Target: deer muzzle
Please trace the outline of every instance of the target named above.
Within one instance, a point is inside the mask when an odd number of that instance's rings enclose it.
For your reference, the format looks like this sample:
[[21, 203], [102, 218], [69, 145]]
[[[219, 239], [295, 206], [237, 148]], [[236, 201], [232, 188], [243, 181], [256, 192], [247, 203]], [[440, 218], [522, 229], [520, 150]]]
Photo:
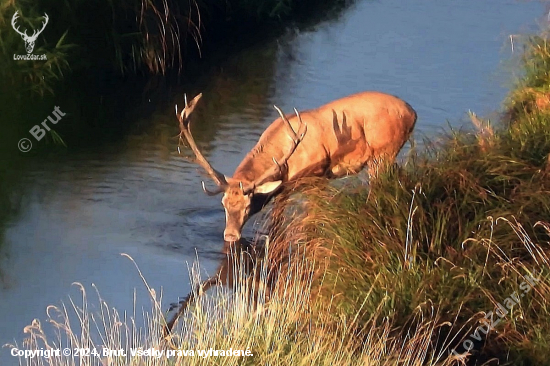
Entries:
[[240, 233], [236, 232], [231, 232], [231, 233], [226, 230], [224, 232], [224, 241], [229, 242], [235, 242], [239, 241], [241, 237]]
[[224, 232], [224, 241], [229, 242], [236, 242], [240, 240], [241, 236], [241, 231], [244, 224], [244, 218], [239, 217], [235, 217], [231, 215], [226, 215], [226, 226]]

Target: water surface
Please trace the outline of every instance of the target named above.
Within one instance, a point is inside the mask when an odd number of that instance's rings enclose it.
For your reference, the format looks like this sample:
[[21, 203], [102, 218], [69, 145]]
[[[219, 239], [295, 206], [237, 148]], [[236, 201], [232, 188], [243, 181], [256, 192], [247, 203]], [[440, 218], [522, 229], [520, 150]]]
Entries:
[[[277, 39], [260, 44], [228, 57], [192, 86], [170, 91], [164, 100], [151, 106], [146, 99], [143, 104], [154, 113], [137, 120], [135, 126], [122, 142], [49, 158], [29, 156], [23, 180], [24, 202], [22, 211], [8, 223], [0, 268], [0, 344], [23, 339], [22, 329], [34, 318], [45, 319], [46, 306], [66, 300], [68, 294], [77, 294], [71, 283], [80, 281], [92, 293], [91, 283], [98, 287], [104, 300], [121, 311], [133, 309], [133, 290], [137, 289], [138, 307], [148, 304], [147, 294], [133, 263], [119, 254], [127, 253], [133, 257], [150, 285], [157, 290], [163, 289], [165, 304], [189, 292], [188, 263], [199, 257], [206, 273], [214, 273], [217, 253], [221, 250], [224, 216], [219, 199], [202, 195], [197, 168], [177, 156], [177, 125], [173, 110], [175, 103], [182, 104], [183, 92], [204, 94], [194, 122], [194, 130], [197, 141], [214, 166], [229, 176], [276, 114], [271, 105], [276, 104], [284, 110], [312, 108], [342, 96], [364, 90], [378, 90], [398, 95], [410, 103], [418, 113], [416, 136], [433, 136], [451, 125], [457, 128], [462, 126], [467, 109], [484, 115], [498, 108], [510, 85], [510, 68], [502, 67], [512, 55], [508, 35], [538, 30], [536, 22], [543, 17], [543, 5], [537, 2], [490, 0], [465, 2], [380, 0], [357, 2], [337, 17], [303, 30], [289, 29]], [[8, 349], [0, 351], [0, 364], [14, 364]]]

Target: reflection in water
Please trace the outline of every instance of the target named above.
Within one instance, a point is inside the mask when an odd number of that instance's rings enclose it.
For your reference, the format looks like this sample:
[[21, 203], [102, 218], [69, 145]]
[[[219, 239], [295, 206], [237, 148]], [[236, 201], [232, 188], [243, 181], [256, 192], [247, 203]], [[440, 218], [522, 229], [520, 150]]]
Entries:
[[[269, 299], [270, 285], [275, 273], [270, 271], [267, 274], [267, 267], [263, 267], [263, 260], [265, 257], [265, 243], [259, 242], [253, 242], [242, 238], [237, 242], [225, 242], [222, 252], [224, 256], [221, 259], [215, 274], [211, 276], [194, 287], [192, 291], [179, 302], [171, 304], [169, 311], [177, 310], [169, 319], [163, 331], [166, 337], [174, 326], [177, 321], [183, 314], [197, 299], [200, 296], [214, 286], [225, 286], [231, 289], [238, 290], [234, 287], [238, 284], [243, 285], [243, 279], [249, 278], [244, 289], [250, 299], [256, 304], [260, 295], [260, 280], [263, 284], [267, 284], [267, 288], [263, 288], [263, 296]], [[240, 280], [235, 283], [235, 279]]]
[[[0, 181], [0, 203], [11, 199], [19, 207], [18, 188], [24, 192], [23, 204], [16, 217], [10, 213], [0, 254], [4, 283], [0, 290], [0, 345], [21, 338], [23, 327], [36, 317], [42, 318], [47, 306], [65, 298], [73, 282], [80, 281], [86, 286], [96, 285], [109, 305], [120, 310], [133, 308], [133, 289], [137, 287], [137, 299], [147, 302], [148, 296], [132, 263], [118, 255], [124, 251], [132, 256], [150, 285], [158, 291], [161, 287], [168, 302], [189, 291], [188, 264], [198, 256], [204, 269], [203, 278], [218, 271], [214, 256], [221, 250], [224, 215], [219, 199], [203, 196], [195, 166], [183, 160], [176, 152], [178, 127], [173, 104], [182, 104], [184, 91], [189, 95], [204, 94], [193, 123], [193, 132], [199, 146], [211, 163], [229, 176], [264, 130], [278, 116], [271, 106], [276, 103], [284, 112], [313, 108], [357, 91], [378, 90], [397, 95], [411, 104], [419, 114], [414, 136], [432, 135], [446, 127], [448, 119], [455, 127], [469, 108], [481, 115], [501, 103], [506, 91], [495, 73], [502, 58], [510, 55], [500, 53], [509, 35], [524, 32], [524, 26], [543, 13], [541, 3], [492, 0], [472, 2], [458, 8], [454, 2], [384, 0], [359, 2], [335, 22], [319, 24], [305, 30], [290, 30], [278, 39], [251, 47], [216, 64], [192, 86], [171, 89], [162, 83], [152, 92], [150, 98], [132, 97], [108, 80], [103, 81], [111, 90], [110, 94], [86, 95], [86, 87], [74, 89], [47, 102], [46, 115], [58, 104], [67, 115], [58, 125], [63, 137], [83, 121], [91, 130], [95, 128], [116, 131], [130, 119], [135, 123], [122, 142], [101, 144], [98, 148], [92, 135], [85, 147], [73, 146], [71, 154], [46, 157], [35, 154], [7, 164], [0, 158], [0, 169], [14, 170], [13, 179]], [[15, 148], [22, 132], [14, 130], [1, 139], [2, 148]], [[101, 102], [116, 109], [116, 119], [96, 108]], [[5, 349], [0, 349], [0, 364], [14, 363]], [[243, 235], [250, 237], [252, 228], [249, 223]], [[41, 113], [31, 118], [40, 121]]]

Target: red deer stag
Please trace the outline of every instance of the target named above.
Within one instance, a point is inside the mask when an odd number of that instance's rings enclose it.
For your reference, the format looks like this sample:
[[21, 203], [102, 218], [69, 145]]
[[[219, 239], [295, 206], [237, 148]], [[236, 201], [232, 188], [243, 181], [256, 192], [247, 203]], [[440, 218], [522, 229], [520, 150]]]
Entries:
[[416, 112], [408, 103], [394, 96], [378, 92], [360, 92], [329, 103], [316, 109], [299, 112], [295, 109], [295, 115], [284, 115], [280, 109], [274, 106], [280, 116], [264, 131], [255, 147], [246, 156], [237, 168], [231, 178], [225, 176], [213, 168], [197, 147], [190, 130], [190, 117], [202, 95], [198, 95], [188, 103], [185, 99], [185, 108], [178, 114], [176, 105], [176, 114], [179, 120], [180, 138], [184, 136], [197, 158], [192, 160], [199, 164], [208, 174], [219, 188], [214, 192], [208, 191], [202, 181], [202, 188], [209, 196], [224, 192], [222, 200], [226, 216], [226, 226], [224, 232], [224, 241], [235, 242], [240, 239], [242, 228], [248, 218], [259, 211], [279, 189], [282, 183], [306, 176], [325, 176], [338, 177], [357, 173], [367, 165], [369, 176], [375, 176], [382, 160], [393, 162], [413, 130], [417, 117]]

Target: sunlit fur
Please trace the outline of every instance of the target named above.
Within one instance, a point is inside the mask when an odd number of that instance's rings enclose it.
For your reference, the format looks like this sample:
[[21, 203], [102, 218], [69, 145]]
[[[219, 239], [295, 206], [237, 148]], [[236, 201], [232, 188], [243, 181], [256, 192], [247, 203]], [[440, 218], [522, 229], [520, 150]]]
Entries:
[[240, 233], [244, 224], [248, 218], [251, 205], [251, 194], [243, 194], [243, 192], [239, 186], [235, 187], [230, 186], [225, 192], [222, 199], [222, 204], [225, 210], [226, 218], [226, 227], [224, 231], [224, 240], [229, 241], [237, 241], [240, 237]]
[[[272, 180], [291, 181], [304, 177], [319, 176], [339, 177], [357, 173], [366, 167], [370, 176], [376, 176], [382, 162], [386, 165], [393, 162], [398, 153], [409, 138], [417, 118], [416, 112], [408, 103], [394, 96], [377, 92], [364, 92], [348, 96], [315, 109], [300, 112], [300, 118], [294, 114], [286, 116], [294, 131], [298, 131], [302, 122], [308, 126], [304, 137], [288, 160], [285, 168]], [[257, 144], [244, 158], [228, 181], [229, 185], [222, 201], [226, 211], [225, 241], [240, 238], [240, 230], [248, 218], [261, 209], [263, 204], [281, 190], [277, 188], [273, 191], [266, 189], [258, 196], [259, 187], [254, 188], [252, 196], [244, 197], [239, 187], [240, 182], [246, 187], [274, 165], [273, 158], [279, 162], [292, 145], [288, 130], [282, 118], [278, 118], [264, 131]], [[264, 199], [257, 207], [249, 208], [248, 202], [255, 201], [256, 197]]]
[[195, 97], [178, 117], [180, 121], [180, 128], [190, 144], [197, 158], [196, 160], [208, 173], [218, 186], [218, 192], [224, 192], [222, 203], [225, 209], [226, 217], [225, 241], [237, 241], [241, 236], [240, 231], [248, 218], [258, 211], [272, 197], [281, 191], [282, 184], [304, 177], [320, 176], [339, 177], [357, 173], [366, 167], [370, 177], [376, 176], [381, 168], [392, 163], [405, 143], [409, 139], [418, 115], [409, 104], [395, 96], [378, 92], [362, 92], [333, 101], [318, 108], [283, 116], [282, 110], [277, 109], [282, 117], [275, 120], [262, 134], [257, 144], [245, 157], [236, 169], [231, 178], [224, 176], [213, 168], [199, 151], [189, 131], [189, 117], [202, 94]]

